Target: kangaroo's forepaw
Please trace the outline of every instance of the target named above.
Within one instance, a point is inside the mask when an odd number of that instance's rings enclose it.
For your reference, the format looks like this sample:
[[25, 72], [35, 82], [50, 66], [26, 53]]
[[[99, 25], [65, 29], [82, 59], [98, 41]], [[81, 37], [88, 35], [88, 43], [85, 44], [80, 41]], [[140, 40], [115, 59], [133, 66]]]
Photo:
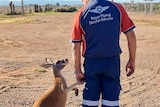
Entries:
[[79, 92], [78, 88], [76, 87], [71, 90], [75, 91], [75, 96], [78, 96]]

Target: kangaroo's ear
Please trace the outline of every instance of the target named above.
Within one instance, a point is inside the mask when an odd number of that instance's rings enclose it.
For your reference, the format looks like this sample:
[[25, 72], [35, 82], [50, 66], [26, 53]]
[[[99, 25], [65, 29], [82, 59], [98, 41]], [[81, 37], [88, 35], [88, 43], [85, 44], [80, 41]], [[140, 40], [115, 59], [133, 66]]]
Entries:
[[53, 60], [50, 58], [45, 58], [45, 61], [49, 63], [49, 64], [53, 64]]
[[51, 58], [45, 58], [45, 62], [38, 65], [44, 68], [48, 68], [53, 66], [54, 64]]

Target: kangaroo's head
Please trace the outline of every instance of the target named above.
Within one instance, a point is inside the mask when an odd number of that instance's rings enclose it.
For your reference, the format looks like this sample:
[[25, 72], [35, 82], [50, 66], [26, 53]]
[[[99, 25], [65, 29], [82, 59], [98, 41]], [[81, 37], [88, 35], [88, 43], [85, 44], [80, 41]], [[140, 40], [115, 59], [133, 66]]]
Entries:
[[[43, 63], [38, 65], [44, 68], [47, 68], [51, 67], [53, 69], [53, 73], [56, 74], [60, 73], [60, 72], [68, 63], [68, 59], [62, 59], [60, 60], [54, 61], [50, 58], [45, 58], [45, 63]], [[56, 76], [56, 75], [55, 74], [55, 76]]]
[[46, 68], [52, 67], [50, 68], [52, 68], [55, 79], [57, 79], [58, 76], [60, 79], [60, 81], [57, 81], [55, 82], [59, 84], [60, 83], [59, 87], [60, 86], [61, 87], [61, 82], [63, 85], [62, 84], [63, 88], [64, 89], [68, 88], [67, 87], [66, 81], [64, 77], [63, 76], [60, 71], [68, 64], [68, 59], [63, 59], [55, 61], [54, 61], [50, 58], [45, 58], [45, 63], [40, 64], [39, 66]]
[[55, 71], [59, 71], [63, 69], [68, 63], [68, 59], [61, 59], [63, 60], [58, 60], [54, 63], [53, 64], [53, 68]]

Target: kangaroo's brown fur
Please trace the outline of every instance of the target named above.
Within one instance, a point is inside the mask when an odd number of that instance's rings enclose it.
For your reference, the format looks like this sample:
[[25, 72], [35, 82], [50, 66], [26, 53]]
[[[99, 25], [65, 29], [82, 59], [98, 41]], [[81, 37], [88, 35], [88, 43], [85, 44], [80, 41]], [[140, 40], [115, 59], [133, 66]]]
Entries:
[[34, 107], [65, 107], [67, 97], [67, 93], [62, 89], [61, 84], [62, 86], [62, 82], [61, 78], [57, 77], [56, 77], [52, 86], [43, 94], [37, 99], [33, 106]]
[[[48, 59], [45, 60], [49, 63], [45, 64], [39, 65], [46, 68], [51, 67], [53, 69], [53, 73], [55, 77], [55, 80], [54, 78], [53, 83], [51, 87], [36, 100], [33, 106], [34, 107], [65, 107], [67, 98], [67, 92], [68, 92], [74, 88], [72, 87], [76, 87], [74, 86], [78, 84], [75, 84], [73, 85], [67, 89], [67, 86], [66, 81], [62, 75], [61, 76], [60, 70], [64, 68], [63, 67], [68, 63], [68, 60], [66, 59], [62, 60], [58, 60], [55, 64], [50, 58], [49, 60], [51, 61], [47, 61]], [[74, 93], [77, 93], [78, 89], [77, 90], [73, 89], [77, 92]]]

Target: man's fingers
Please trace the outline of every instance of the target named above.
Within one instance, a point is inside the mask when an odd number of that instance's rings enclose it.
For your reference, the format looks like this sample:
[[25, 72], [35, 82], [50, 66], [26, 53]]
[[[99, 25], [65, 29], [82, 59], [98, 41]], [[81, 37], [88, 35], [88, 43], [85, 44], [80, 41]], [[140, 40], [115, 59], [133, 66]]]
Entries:
[[134, 69], [128, 68], [127, 69], [126, 74], [127, 72], [127, 77], [131, 76], [134, 72]]
[[85, 82], [85, 78], [84, 77], [80, 79], [77, 81], [81, 84], [83, 84]]
[[79, 81], [81, 82], [85, 82], [85, 78], [83, 78]]
[[126, 71], [127, 77], [132, 75], [134, 73], [135, 67], [134, 63], [128, 62], [126, 66]]
[[128, 72], [127, 75], [128, 78], [130, 76], [134, 73], [132, 72]]

